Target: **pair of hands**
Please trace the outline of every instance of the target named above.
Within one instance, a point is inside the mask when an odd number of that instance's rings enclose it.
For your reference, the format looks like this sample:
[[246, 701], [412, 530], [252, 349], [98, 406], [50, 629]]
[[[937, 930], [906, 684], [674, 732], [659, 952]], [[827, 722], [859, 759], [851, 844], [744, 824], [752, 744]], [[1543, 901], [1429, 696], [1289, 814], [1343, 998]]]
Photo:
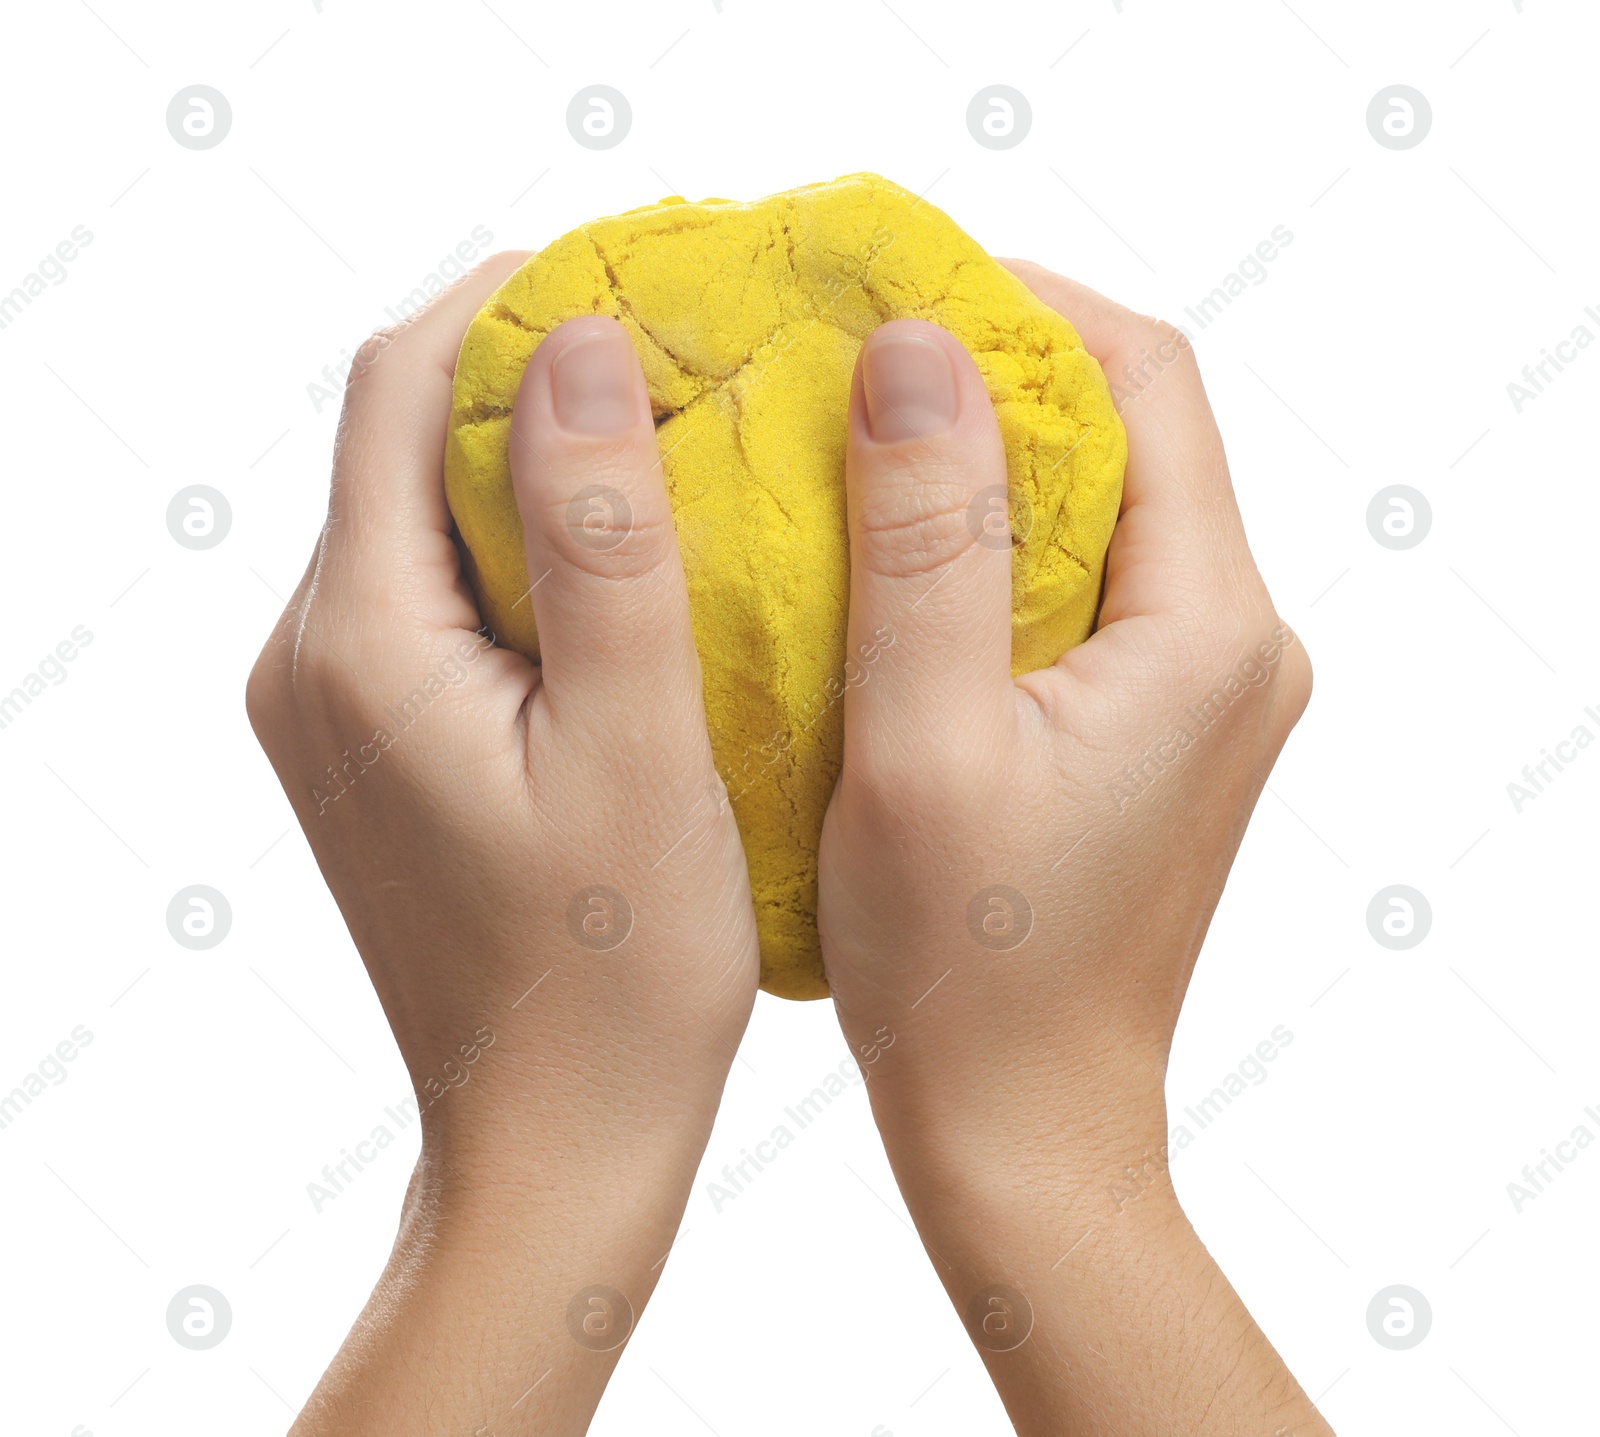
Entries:
[[[472, 315], [526, 255], [488, 260], [355, 367], [340, 424], [328, 518], [305, 576], [251, 674], [247, 708], [363, 957], [425, 1108], [422, 1145], [393, 1258], [359, 1323], [295, 1427], [296, 1433], [582, 1433], [674, 1237], [756, 989], [759, 956], [743, 853], [711, 759], [683, 577], [643, 378], [624, 330], [604, 317], [570, 320], [544, 339], [527, 367], [513, 419], [512, 462], [542, 664], [486, 644], [454, 539], [440, 474], [456, 349]], [[1161, 1075], [1187, 980], [1256, 796], [1310, 692], [1309, 663], [1276, 615], [1249, 553], [1214, 422], [1188, 345], [1175, 332], [1032, 265], [1013, 263], [1022, 280], [1070, 319], [1123, 396], [1130, 462], [1097, 634], [1046, 671], [1010, 678], [1010, 552], [973, 543], [964, 518], [972, 495], [1007, 478], [984, 382], [959, 343], [932, 324], [894, 320], [868, 339], [852, 385], [848, 463], [852, 649], [887, 627], [896, 643], [845, 700], [845, 760], [819, 850], [819, 924], [830, 983], [853, 1052], [894, 1035], [870, 1069], [872, 1106], [909, 1209], [1021, 1433], [1327, 1432], [1190, 1229], [1166, 1183], [1118, 1215], [1106, 1185], [1165, 1150]], [[596, 482], [625, 494], [633, 522], [613, 549], [586, 547], [567, 528], [569, 501]], [[615, 955], [584, 944], [585, 894], [596, 884], [627, 896], [633, 929]], [[983, 925], [993, 888], [1026, 941]], [[472, 1082], [449, 1082], [470, 1054]]]

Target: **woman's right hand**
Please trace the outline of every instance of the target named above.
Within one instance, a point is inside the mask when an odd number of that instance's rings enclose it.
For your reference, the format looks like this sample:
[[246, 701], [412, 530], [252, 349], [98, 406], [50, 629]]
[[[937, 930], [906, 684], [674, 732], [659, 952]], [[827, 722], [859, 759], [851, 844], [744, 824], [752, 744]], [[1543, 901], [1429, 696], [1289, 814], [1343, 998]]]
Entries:
[[[1272, 764], [1310, 696], [1310, 662], [1270, 601], [1246, 542], [1221, 443], [1187, 339], [1062, 278], [1019, 262], [1016, 272], [1072, 322], [1117, 387], [1129, 438], [1127, 480], [1096, 633], [1048, 669], [1011, 679], [1011, 549], [976, 543], [966, 518], [975, 496], [1007, 479], [995, 416], [978, 370], [953, 336], [922, 321], [891, 321], [868, 338], [855, 375], [848, 453], [851, 651], [887, 629], [895, 642], [845, 701], [845, 761], [821, 839], [819, 920], [828, 975], [846, 1037], [867, 1066], [873, 1109], [908, 1206], [1022, 1433], [1187, 1434], [1327, 1430], [1191, 1230], [1166, 1180], [1165, 1064], [1184, 991], [1249, 816]], [[1106, 1191], [1131, 1168], [1151, 1174], [1144, 1195], [1121, 1211]]]

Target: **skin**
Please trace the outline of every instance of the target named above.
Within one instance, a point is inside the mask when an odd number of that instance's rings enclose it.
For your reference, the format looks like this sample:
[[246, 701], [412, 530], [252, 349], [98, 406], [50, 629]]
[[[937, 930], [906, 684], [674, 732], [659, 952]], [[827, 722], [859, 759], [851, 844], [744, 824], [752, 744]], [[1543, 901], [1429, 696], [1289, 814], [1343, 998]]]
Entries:
[[[552, 415], [551, 370], [563, 345], [595, 335], [628, 344], [613, 320], [578, 320], [555, 331], [529, 366], [516, 409], [513, 473], [525, 529], [544, 666], [478, 642], [479, 617], [462, 575], [443, 493], [442, 458], [455, 353], [471, 316], [526, 255], [497, 255], [355, 366], [339, 428], [329, 513], [310, 565], [248, 681], [247, 708], [366, 964], [424, 1108], [423, 1145], [392, 1258], [361, 1318], [293, 1430], [297, 1437], [437, 1432], [582, 1433], [619, 1353], [582, 1346], [569, 1332], [568, 1303], [593, 1285], [618, 1291], [638, 1316], [672, 1242], [757, 985], [758, 951], [743, 853], [710, 758], [684, 585], [642, 376], [631, 351], [633, 419], [612, 439], [566, 433]], [[568, 924], [568, 903], [592, 883], [621, 892], [633, 911], [627, 941], [606, 952], [579, 944]], [[589, 483], [623, 491], [634, 520], [614, 548], [586, 547], [566, 521], [569, 499]], [[405, 730], [389, 714], [433, 674], [443, 690]], [[338, 789], [325, 770], [363, 743], [376, 760]], [[596, 1342], [617, 1329], [612, 1311], [584, 1305]], [[606, 942], [606, 913], [579, 907]]]
[[[443, 498], [442, 457], [454, 355], [469, 318], [526, 256], [500, 254], [357, 357], [340, 422], [328, 519], [305, 576], [250, 675], [247, 708], [372, 978], [423, 1107], [421, 1148], [392, 1257], [365, 1309], [292, 1434], [581, 1434], [668, 1254], [754, 994], [759, 960], [743, 852], [711, 758], [683, 580], [641, 372], [620, 326], [599, 316], [568, 322], [545, 339], [527, 368], [512, 423], [512, 468], [542, 649], [541, 666], [484, 643]], [[909, 1207], [959, 1311], [980, 1297], [971, 1326], [1019, 1433], [1324, 1433], [1326, 1429], [1203, 1249], [1163, 1180], [1116, 1212], [1105, 1187], [1166, 1141], [1161, 1074], [1187, 979], [1255, 797], [1309, 693], [1309, 665], [1293, 636], [1198, 741], [1121, 803], [1109, 795], [1118, 772], [1280, 627], [1247, 550], [1214, 423], [1186, 347], [1151, 374], [1141, 351], [1172, 333], [1066, 281], [1020, 264], [1019, 273], [1072, 320], [1115, 380], [1129, 358], [1147, 367], [1125, 411], [1131, 462], [1098, 634], [1047, 672], [1010, 680], [1008, 553], [972, 541], [966, 501], [1006, 475], [991, 411], [971, 360], [937, 327], [896, 320], [868, 342], [919, 341], [912, 366], [959, 401], [948, 426], [913, 390], [874, 389], [866, 350], [850, 396], [851, 644], [888, 625], [897, 643], [846, 703], [846, 765], [823, 832], [819, 923], [842, 1027], [869, 1066], [872, 1104]], [[999, 951], [972, 938], [968, 898], [997, 883], [1025, 894], [1032, 913], [1023, 944]], [[596, 485], [627, 503], [570, 507]], [[1007, 937], [1017, 917], [980, 910]]]
[[[897, 319], [874, 333], [855, 375], [849, 450], [852, 645], [884, 627], [897, 636], [869, 682], [846, 692], [844, 769], [826, 819], [819, 856], [821, 941], [841, 1023], [856, 1052], [878, 1055], [867, 1088], [900, 1188], [934, 1262], [1021, 1434], [1320, 1433], [1329, 1432], [1196, 1237], [1166, 1177], [1163, 1075], [1184, 991], [1247, 821], [1270, 767], [1310, 696], [1310, 662], [1274, 609], [1248, 550], [1221, 443], [1190, 347], [1176, 332], [1026, 262], [1011, 262], [1023, 281], [1072, 321], [1117, 388], [1130, 443], [1126, 484], [1097, 633], [1046, 671], [1010, 678], [1010, 550], [972, 542], [967, 504], [1007, 476], [996, 422], [979, 374], [960, 345], [932, 324]], [[886, 441], [869, 424], [874, 347], [898, 335], [939, 347], [952, 371], [959, 412], [948, 425], [903, 402]], [[1242, 675], [1205, 730], [1192, 714], [1230, 674]], [[1023, 895], [1032, 917], [1013, 900], [984, 901], [998, 884]]]

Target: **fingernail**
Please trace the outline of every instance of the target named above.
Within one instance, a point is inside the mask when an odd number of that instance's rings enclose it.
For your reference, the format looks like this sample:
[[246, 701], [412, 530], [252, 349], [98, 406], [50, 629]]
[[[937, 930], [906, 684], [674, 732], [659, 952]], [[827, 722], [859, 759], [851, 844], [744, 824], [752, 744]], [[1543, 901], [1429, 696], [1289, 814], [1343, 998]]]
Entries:
[[863, 364], [863, 381], [867, 426], [872, 438], [881, 443], [936, 436], [952, 426], [958, 414], [958, 397], [955, 374], [949, 356], [941, 345], [913, 335], [896, 333], [868, 338]]
[[603, 436], [622, 434], [637, 419], [637, 398], [635, 392], [635, 370], [637, 363], [631, 343], [624, 334], [600, 333], [574, 340], [557, 355], [551, 366], [552, 399], [555, 417], [560, 427], [572, 433]]

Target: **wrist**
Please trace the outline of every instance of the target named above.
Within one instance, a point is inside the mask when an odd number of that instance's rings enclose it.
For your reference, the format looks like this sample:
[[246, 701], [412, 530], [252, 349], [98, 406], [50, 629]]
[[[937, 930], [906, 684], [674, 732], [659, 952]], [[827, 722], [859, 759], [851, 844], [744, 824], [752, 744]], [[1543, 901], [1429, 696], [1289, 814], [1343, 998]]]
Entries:
[[687, 1192], [712, 1128], [731, 1059], [731, 1049], [703, 1062], [678, 1061], [666, 1043], [640, 1053], [633, 1044], [616, 1043], [607, 1051], [586, 1033], [569, 1037], [555, 1025], [519, 1029], [507, 1024], [492, 1049], [458, 1087], [435, 1090], [416, 1082], [413, 1100], [420, 1112], [424, 1155], [430, 1157], [444, 1197], [451, 1202], [519, 1203], [535, 1196], [547, 1204], [567, 1193], [591, 1202], [593, 1189], [626, 1184], [657, 1196], [680, 1182]]
[[[1326, 1431], [1208, 1254], [1172, 1187], [1160, 1104], [1140, 1104], [1136, 1121], [1105, 1121], [1053, 1144], [1046, 1139], [1017, 1142], [1021, 1128], [1009, 1119], [987, 1143], [943, 1140], [906, 1150], [904, 1137], [886, 1138], [900, 1188], [949, 1298], [992, 1375], [1019, 1434], [1173, 1432]], [[1082, 1387], [1060, 1383], [1062, 1365], [1078, 1374]]]
[[[613, 1185], [577, 1182], [566, 1170], [547, 1172], [539, 1185], [520, 1171], [443, 1150], [439, 1140], [426, 1138], [405, 1201], [392, 1256], [360, 1321], [294, 1429], [296, 1437], [362, 1437], [417, 1431], [419, 1392], [424, 1393], [432, 1431], [575, 1434], [585, 1433], [602, 1390], [655, 1285], [688, 1189], [684, 1183], [669, 1196], [639, 1180], [639, 1171], [609, 1171]], [[470, 1364], [453, 1354], [472, 1353]]]
[[866, 1071], [874, 1115], [902, 1182], [926, 1172], [934, 1180], [952, 1181], [962, 1174], [1045, 1173], [1074, 1190], [1086, 1180], [1104, 1185], [1110, 1176], [1159, 1158], [1167, 1144], [1167, 1114], [1163, 1081], [1164, 1053], [1141, 1054], [1111, 1038], [1116, 1047], [1052, 1041], [1039, 1043], [1026, 1055], [1020, 1050], [941, 1051], [912, 1032]]
[[661, 1227], [670, 1233], [686, 1201], [710, 1132], [716, 1098], [708, 1097], [703, 1104], [687, 1102], [670, 1116], [647, 1107], [599, 1112], [588, 1104], [563, 1106], [544, 1099], [491, 1100], [475, 1112], [466, 1106], [424, 1122], [416, 1197], [451, 1215], [503, 1224], [568, 1222], [595, 1235]]

